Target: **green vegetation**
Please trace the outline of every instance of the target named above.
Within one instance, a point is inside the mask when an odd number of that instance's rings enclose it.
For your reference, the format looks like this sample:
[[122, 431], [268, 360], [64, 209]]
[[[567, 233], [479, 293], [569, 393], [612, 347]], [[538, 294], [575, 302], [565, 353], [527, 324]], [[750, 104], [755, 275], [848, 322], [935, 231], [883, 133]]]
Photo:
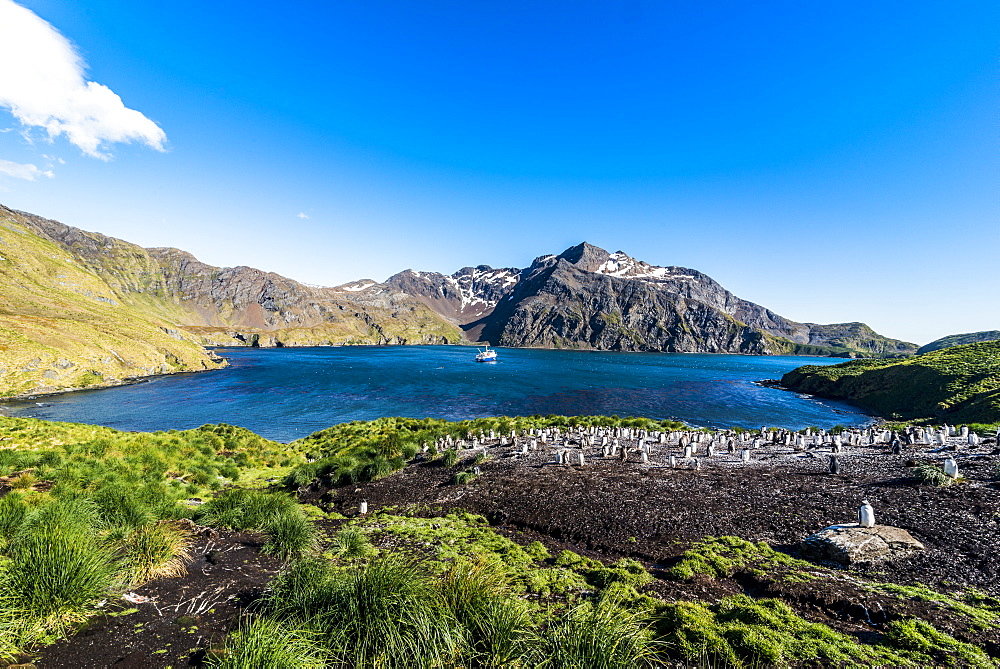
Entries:
[[942, 487], [950, 485], [956, 480], [947, 475], [942, 468], [929, 463], [925, 463], [912, 468], [911, 473], [914, 480], [921, 484], [937, 487]]
[[784, 568], [790, 570], [799, 570], [798, 578], [808, 579], [812, 577], [800, 572], [816, 568], [810, 563], [796, 559], [774, 550], [764, 542], [754, 543], [738, 537], [730, 536], [706, 537], [682, 554], [678, 562], [668, 572], [669, 577], [680, 580], [691, 580], [699, 574], [715, 578], [731, 576], [737, 570], [750, 570], [759, 574], [771, 572], [778, 568]]
[[[610, 565], [564, 549], [554, 557], [538, 542], [523, 546], [491, 529], [483, 517], [459, 511], [437, 514], [434, 509], [415, 508], [405, 512], [387, 510], [350, 521], [334, 543], [343, 546], [364, 546], [364, 550], [340, 550], [326, 557], [310, 556], [290, 562], [275, 580], [261, 619], [319, 645], [318, 653], [333, 667], [650, 667], [681, 663], [702, 666], [784, 666], [818, 662], [824, 665], [894, 665], [995, 666], [982, 650], [949, 636], [922, 620], [897, 620], [866, 641], [805, 620], [781, 600], [735, 595], [715, 603], [685, 602], [668, 603], [641, 591], [653, 578], [638, 561], [624, 559]], [[725, 578], [738, 570], [800, 570], [812, 566], [753, 543], [733, 537], [708, 538], [681, 555], [679, 577]], [[995, 601], [970, 591], [967, 603], [928, 590], [899, 588], [898, 594], [938, 602], [974, 619], [979, 626], [993, 625], [1000, 609]], [[250, 643], [245, 632], [228, 646]], [[892, 593], [891, 586], [873, 586]]]
[[855, 638], [835, 631], [825, 625], [808, 622], [796, 614], [787, 604], [775, 599], [754, 599], [744, 594], [725, 598], [715, 605], [691, 602], [663, 605], [658, 624], [658, 631], [675, 655], [705, 666], [753, 667], [758, 666], [785, 666], [808, 662], [825, 666], [871, 664], [900, 666], [918, 664], [932, 664], [930, 648], [917, 653], [905, 652], [891, 644], [862, 644]]
[[933, 658], [933, 663], [945, 666], [958, 667], [973, 667], [992, 668], [996, 665], [983, 650], [971, 644], [958, 641], [947, 634], [937, 630], [929, 623], [916, 619], [889, 622], [885, 635], [890, 643], [904, 651], [910, 651], [911, 655]]
[[262, 550], [286, 559], [313, 551], [318, 545], [315, 531], [302, 508], [294, 499], [286, 494], [236, 488], [224, 491], [199, 508], [195, 518], [203, 524], [237, 530], [251, 530], [265, 533], [269, 538]]
[[457, 472], [453, 478], [453, 482], [457, 485], [466, 485], [475, 480], [478, 476], [472, 470]]
[[1000, 423], [1000, 340], [945, 348], [900, 361], [882, 360], [855, 360], [831, 366], [804, 366], [785, 374], [781, 381], [785, 387], [797, 391], [850, 401], [884, 416], [896, 419], [994, 424]]
[[[426, 518], [402, 513], [379, 512], [354, 521], [337, 535], [338, 550], [332, 560], [314, 556], [292, 561], [273, 582], [265, 616], [320, 642], [333, 667], [473, 666], [478, 667], [652, 667], [657, 657], [649, 607], [628, 607], [627, 601], [644, 601], [629, 584], [645, 583], [653, 579], [637, 562], [624, 560], [611, 566], [565, 551], [555, 559], [537, 542], [525, 547], [495, 533], [481, 516], [460, 512]], [[392, 553], [371, 549], [367, 537], [378, 544], [392, 545]]]
[[986, 595], [974, 589], [967, 589], [960, 598], [935, 591], [921, 585], [913, 586], [904, 586], [895, 584], [875, 583], [868, 586], [874, 591], [892, 594], [902, 599], [936, 603], [947, 609], [967, 617], [972, 623], [973, 629], [988, 629], [997, 626], [1000, 621], [1000, 599]]
[[[293, 466], [303, 460], [285, 447], [243, 429], [225, 425], [212, 425], [182, 432], [128, 433], [94, 426], [0, 417], [0, 483], [9, 482], [14, 490], [0, 497], [0, 660], [13, 660], [21, 650], [56, 639], [98, 611], [97, 604], [152, 579], [185, 574], [190, 536], [181, 520], [194, 515], [184, 501], [191, 496], [206, 496], [256, 470]], [[313, 532], [299, 505], [288, 497], [235, 489], [200, 507], [201, 521], [257, 529], [269, 534], [267, 549], [285, 558], [311, 548]], [[239, 519], [225, 513], [239, 505]]]
[[[523, 543], [492, 528], [483, 516], [456, 509], [383, 509], [351, 519], [298, 503], [289, 493], [239, 488], [233, 483], [285, 474], [286, 483], [310, 467], [305, 458], [321, 454], [378, 476], [441, 435], [470, 440], [481, 431], [599, 422], [654, 427], [639, 419], [538, 417], [457, 422], [390, 419], [336, 426], [286, 447], [230, 425], [148, 434], [29, 419], [0, 418], [0, 541], [0, 661], [15, 661], [22, 652], [68, 634], [123, 593], [149, 580], [183, 574], [190, 550], [190, 522], [265, 534], [264, 550], [286, 561], [263, 602], [207, 657], [217, 667], [546, 667], [610, 667], [634, 669], [667, 665], [783, 666], [802, 664], [995, 666], [982, 650], [918, 619], [894, 620], [861, 639], [805, 619], [780, 600], [737, 595], [710, 602], [666, 602], [657, 595], [662, 586], [640, 561], [624, 558], [611, 562], [568, 550], [550, 550], [540, 542]], [[665, 576], [682, 581], [752, 576], [771, 581], [808, 581], [825, 571], [760, 544], [736, 537], [706, 537], [681, 554]], [[1000, 622], [1000, 600], [975, 591], [949, 596], [920, 586], [870, 585], [876, 592], [937, 605], [968, 622], [968, 630], [990, 630]]]
[[916, 353], [921, 354], [954, 346], [996, 340], [1000, 340], [1000, 330], [993, 330], [971, 333], [959, 334], [947, 336], [926, 344], [918, 349]]
[[327, 655], [320, 645], [315, 642], [309, 632], [288, 627], [276, 621], [265, 618], [258, 618], [229, 636], [224, 647], [208, 658], [208, 666], [220, 669], [259, 669], [264, 666], [273, 669], [314, 669], [327, 666]]

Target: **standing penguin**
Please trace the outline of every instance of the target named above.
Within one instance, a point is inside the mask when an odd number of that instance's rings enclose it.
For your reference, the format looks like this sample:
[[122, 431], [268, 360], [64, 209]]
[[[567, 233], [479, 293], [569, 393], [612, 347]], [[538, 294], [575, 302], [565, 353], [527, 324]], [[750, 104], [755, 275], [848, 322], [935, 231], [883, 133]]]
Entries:
[[830, 456], [829, 461], [829, 469], [830, 473], [835, 475], [839, 474], [841, 470], [840, 459], [835, 456]]
[[867, 500], [864, 500], [858, 510], [858, 522], [861, 527], [875, 527], [875, 517], [873, 508]]
[[944, 471], [946, 475], [953, 479], [958, 479], [958, 467], [957, 463], [953, 458], [949, 457], [944, 461], [943, 466]]

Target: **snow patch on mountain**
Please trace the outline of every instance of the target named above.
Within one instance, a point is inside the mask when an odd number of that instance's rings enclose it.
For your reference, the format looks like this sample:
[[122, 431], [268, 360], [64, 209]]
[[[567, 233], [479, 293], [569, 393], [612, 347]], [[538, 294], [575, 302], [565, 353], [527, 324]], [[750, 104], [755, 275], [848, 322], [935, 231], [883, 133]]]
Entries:
[[680, 273], [679, 268], [654, 266], [634, 258], [622, 252], [610, 253], [608, 259], [597, 268], [596, 273], [623, 278], [654, 280], [692, 280], [696, 278], [692, 275]]

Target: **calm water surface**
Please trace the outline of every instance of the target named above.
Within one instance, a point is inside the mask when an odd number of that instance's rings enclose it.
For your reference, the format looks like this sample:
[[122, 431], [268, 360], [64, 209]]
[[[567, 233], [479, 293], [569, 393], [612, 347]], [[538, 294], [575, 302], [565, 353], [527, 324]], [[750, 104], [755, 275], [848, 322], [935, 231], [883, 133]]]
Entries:
[[699, 354], [592, 352], [500, 348], [497, 363], [475, 363], [475, 348], [455, 346], [418, 346], [410, 347], [343, 347], [217, 350], [232, 363], [224, 370], [164, 377], [131, 386], [66, 394], [29, 402], [7, 403], [15, 415], [97, 424], [127, 430], [185, 429], [220, 422], [243, 426], [269, 438], [287, 442], [340, 422], [395, 416], [465, 419], [485, 416], [547, 414], [645, 416], [660, 419], [669, 418], [704, 427], [776, 425], [799, 429], [807, 426], [860, 425], [870, 421], [870, 417], [845, 404], [757, 386], [752, 382], [775, 377], [804, 364], [835, 364], [838, 360], [806, 357]]

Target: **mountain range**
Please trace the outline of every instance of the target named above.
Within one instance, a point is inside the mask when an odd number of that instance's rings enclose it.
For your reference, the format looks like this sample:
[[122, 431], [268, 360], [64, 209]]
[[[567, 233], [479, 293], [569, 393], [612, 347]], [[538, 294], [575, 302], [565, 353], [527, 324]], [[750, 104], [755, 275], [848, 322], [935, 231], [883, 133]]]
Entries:
[[733, 295], [709, 277], [691, 268], [656, 266], [582, 242], [557, 255], [540, 256], [527, 268], [466, 267], [451, 275], [405, 270], [380, 283], [368, 278], [334, 287], [316, 287], [249, 267], [219, 268], [204, 264], [188, 253], [174, 248], [147, 248], [0, 206], [0, 397], [120, 383], [130, 378], [170, 372], [212, 369], [226, 364], [204, 346], [271, 346], [439, 344], [486, 341], [503, 346], [575, 348], [601, 350], [833, 355], [892, 357], [913, 354], [917, 345], [881, 336], [862, 323], [823, 325], [795, 322]]

